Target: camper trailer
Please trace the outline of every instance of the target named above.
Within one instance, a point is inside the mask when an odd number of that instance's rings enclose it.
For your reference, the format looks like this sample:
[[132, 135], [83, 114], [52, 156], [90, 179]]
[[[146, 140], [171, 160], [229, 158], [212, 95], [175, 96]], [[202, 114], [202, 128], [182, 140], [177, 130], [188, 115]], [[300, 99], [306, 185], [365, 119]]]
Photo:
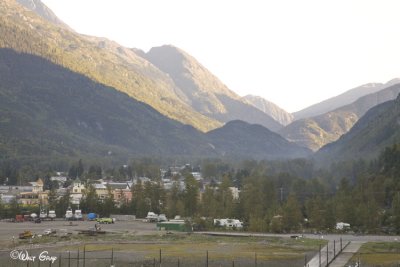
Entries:
[[234, 219], [230, 219], [226, 218], [228, 219], [214, 219], [214, 225], [227, 228], [239, 229], [243, 228], [243, 224], [240, 220]]

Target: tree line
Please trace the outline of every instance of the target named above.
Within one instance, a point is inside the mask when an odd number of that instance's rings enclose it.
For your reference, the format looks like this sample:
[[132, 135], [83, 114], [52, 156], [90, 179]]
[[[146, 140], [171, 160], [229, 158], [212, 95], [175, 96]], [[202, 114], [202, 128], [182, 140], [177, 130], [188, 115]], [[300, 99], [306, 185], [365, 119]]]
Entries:
[[[191, 219], [202, 228], [211, 228], [213, 218], [235, 218], [244, 221], [246, 230], [266, 232], [296, 232], [301, 230], [316, 231], [335, 231], [336, 222], [345, 222], [350, 224], [353, 231], [368, 233], [400, 233], [400, 145], [394, 145], [385, 149], [376, 160], [367, 162], [362, 160], [334, 164], [328, 170], [316, 168], [309, 160], [295, 160], [283, 162], [245, 161], [238, 163], [229, 163], [219, 160], [203, 160], [198, 162], [198, 170], [202, 170], [204, 181], [198, 181], [190, 174], [190, 170], [183, 170], [180, 176], [171, 176], [172, 188], [167, 191], [163, 186], [160, 176], [158, 163], [149, 159], [135, 161], [126, 166], [104, 170], [99, 166], [92, 165], [86, 168], [81, 160], [70, 165], [68, 175], [73, 179], [78, 178], [86, 182], [87, 189], [80, 205], [83, 212], [94, 212], [104, 216], [118, 213], [135, 215], [140, 218], [146, 216], [147, 212], [163, 213], [172, 218], [177, 215]], [[131, 187], [132, 199], [117, 207], [110, 190], [108, 197], [100, 200], [90, 182], [105, 175], [121, 181], [140, 176], [151, 177], [150, 181], [143, 182], [139, 181]], [[56, 199], [54, 184], [45, 179], [46, 187], [50, 190], [49, 205], [62, 215], [70, 204], [68, 195]], [[240, 191], [239, 198], [234, 198], [230, 187], [237, 187]], [[15, 211], [19, 208], [14, 202], [9, 208]], [[0, 210], [5, 210], [5, 205], [1, 204]]]

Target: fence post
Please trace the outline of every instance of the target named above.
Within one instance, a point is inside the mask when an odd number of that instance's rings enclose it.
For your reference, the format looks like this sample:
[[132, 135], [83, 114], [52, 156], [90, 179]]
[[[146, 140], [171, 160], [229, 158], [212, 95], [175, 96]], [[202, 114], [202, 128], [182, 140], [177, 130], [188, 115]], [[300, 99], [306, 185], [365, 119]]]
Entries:
[[153, 267], [155, 267], [155, 262], [156, 262], [155, 258], [153, 258]]
[[257, 267], [257, 253], [255, 253], [255, 267]]
[[178, 267], [180, 267], [180, 259], [178, 257]]
[[86, 245], [84, 245], [83, 258], [83, 267], [85, 267], [86, 255]]
[[79, 267], [80, 255], [80, 251], [78, 247], [77, 258], [77, 267]]
[[162, 252], [160, 248], [159, 253], [159, 266], [161, 267], [162, 265]]
[[208, 267], [208, 259], [209, 255], [208, 254], [208, 249], [206, 252], [206, 267]]
[[321, 267], [321, 249], [322, 251], [321, 245], [319, 245], [319, 267]]
[[329, 243], [327, 244], [326, 255], [326, 261], [327, 259], [326, 266], [328, 267], [329, 265], [329, 248], [328, 250]]
[[60, 252], [59, 257], [59, 267], [61, 267], [62, 255]]
[[304, 267], [307, 267], [307, 254], [305, 254], [304, 261]]
[[334, 254], [333, 254], [335, 258], [336, 254], [336, 242], [334, 239]]
[[340, 238], [340, 246], [341, 252], [343, 250], [342, 243], [342, 238]]
[[236, 266], [235, 265], [234, 260], [232, 260], [232, 267]]
[[112, 246], [111, 257], [111, 266], [114, 266], [114, 251]]
[[71, 253], [69, 250], [68, 264], [68, 267], [70, 267]]

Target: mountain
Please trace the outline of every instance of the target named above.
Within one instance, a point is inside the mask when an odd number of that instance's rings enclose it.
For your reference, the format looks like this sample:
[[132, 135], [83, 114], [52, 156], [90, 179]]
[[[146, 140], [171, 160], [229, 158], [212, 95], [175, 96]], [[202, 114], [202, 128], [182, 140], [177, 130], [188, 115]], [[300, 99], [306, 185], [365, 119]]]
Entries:
[[396, 99], [381, 104], [369, 110], [354, 126], [349, 132], [345, 134], [338, 140], [321, 148], [315, 155], [315, 159], [320, 162], [325, 162], [352, 160], [356, 160], [360, 158], [367, 159], [374, 159], [385, 148], [400, 143], [400, 94]]
[[92, 81], [86, 77], [68, 70], [36, 56], [18, 53], [9, 49], [0, 49], [0, 150], [3, 159], [38, 158], [77, 158], [81, 157], [96, 158], [125, 159], [130, 156], [169, 156], [214, 155], [204, 134], [191, 127], [167, 118], [146, 104], [135, 100], [125, 94], [114, 89]]
[[39, 0], [16, 0], [18, 3], [33, 11], [40, 16], [46, 20], [54, 24], [65, 28], [70, 29], [68, 25], [67, 25], [62, 21], [53, 13], [51, 9], [50, 9], [43, 3]]
[[198, 112], [208, 117], [224, 123], [233, 120], [242, 120], [251, 123], [261, 124], [271, 130], [276, 131], [282, 127], [278, 122], [268, 115], [254, 107], [231, 90], [194, 58], [182, 50], [170, 45], [163, 45], [165, 46], [151, 48], [149, 52], [145, 54], [145, 58], [164, 72], [168, 74], [184, 94], [184, 98], [180, 99], [192, 107]]
[[167, 74], [161, 71], [147, 60], [137, 54], [135, 50], [123, 47], [114, 42], [101, 38], [85, 36], [50, 22], [13, 0], [2, 0], [0, 6], [0, 48], [11, 48], [17, 51], [38, 55], [78, 73], [82, 74], [95, 81], [114, 88], [126, 94], [135, 99], [148, 104], [164, 115], [184, 123], [192, 125], [198, 129], [205, 131], [219, 127], [222, 123], [198, 113], [194, 109], [181, 99], [181, 91]]
[[397, 83], [400, 83], [400, 79], [393, 79], [385, 84], [379, 83], [371, 83], [360, 86], [347, 91], [344, 93], [332, 98], [326, 100], [299, 111], [293, 113], [295, 120], [306, 118], [314, 117], [318, 115], [324, 114], [346, 105], [352, 103], [361, 97], [370, 94], [375, 93], [381, 90]]
[[278, 135], [261, 126], [236, 121], [227, 124], [222, 128], [206, 134], [192, 127], [168, 118], [146, 104], [136, 100], [113, 88], [99, 83], [40, 57], [3, 48], [0, 52], [0, 154], [1, 160], [18, 160], [34, 162], [39, 160], [53, 162], [81, 158], [90, 159], [90, 161], [106, 161], [125, 162], [130, 157], [164, 157], [168, 158], [185, 157], [224, 157], [240, 159], [247, 158], [265, 159], [294, 157], [308, 155], [306, 150], [288, 142]]
[[252, 95], [247, 95], [242, 98], [247, 102], [265, 113], [270, 116], [281, 124], [285, 126], [289, 124], [293, 121], [294, 117], [293, 115], [287, 112], [275, 104], [261, 97]]
[[295, 158], [306, 157], [310, 155], [311, 151], [305, 148], [300, 147], [294, 144], [289, 142], [277, 134], [260, 125], [251, 124], [241, 121], [231, 121], [222, 127], [211, 131], [207, 133], [207, 136], [211, 145], [223, 155], [227, 157], [240, 158], [265, 159], [274, 159]]
[[[50, 11], [43, 15], [42, 9], [50, 10], [38, 0], [18, 0], [25, 6], [45, 20], [39, 18], [30, 12], [24, 10], [11, 0], [5, 0], [3, 13], [3, 24], [9, 23], [9, 29], [5, 31], [12, 35], [13, 30], [17, 30], [17, 35], [27, 34], [32, 36], [31, 40], [23, 40], [24, 37], [16, 37], [25, 43], [29, 43], [29, 47], [24, 49], [18, 47], [21, 42], [10, 43], [8, 37], [0, 47], [6, 47], [43, 56], [74, 71], [81, 73], [96, 81], [115, 88], [140, 101], [147, 103], [163, 114], [180, 122], [191, 125], [203, 131], [214, 129], [233, 119], [239, 119], [261, 124], [273, 130], [277, 130], [283, 126], [270, 117], [244, 102], [191, 56], [179, 49], [165, 46], [170, 48], [166, 55], [158, 54], [159, 57], [172, 56], [176, 59], [170, 67], [176, 69], [173, 76], [158, 64], [162, 59], [153, 58], [155, 49], [146, 54], [137, 49], [128, 49], [116, 43], [103, 38], [81, 35], [61, 26]], [[183, 61], [178, 60], [182, 54]]]
[[342, 107], [324, 114], [305, 119], [296, 120], [278, 132], [288, 140], [294, 142], [299, 145], [309, 148], [315, 151], [317, 150], [326, 144], [335, 141], [342, 135], [349, 131], [358, 120], [361, 117], [371, 108], [386, 101], [395, 99], [400, 92], [400, 84], [395, 84], [397, 85], [390, 86], [375, 93], [364, 96], [351, 104], [343, 106]]

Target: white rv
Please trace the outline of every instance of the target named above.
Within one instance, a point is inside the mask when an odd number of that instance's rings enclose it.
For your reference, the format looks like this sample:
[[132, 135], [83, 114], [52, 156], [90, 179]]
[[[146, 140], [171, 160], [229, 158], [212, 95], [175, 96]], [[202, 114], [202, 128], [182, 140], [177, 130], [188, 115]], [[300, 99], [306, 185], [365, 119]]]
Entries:
[[47, 215], [46, 210], [42, 209], [40, 212], [39, 217], [41, 220], [45, 220], [47, 217]]
[[148, 212], [148, 213], [145, 219], [149, 222], [157, 222], [158, 220], [158, 215], [153, 212]]
[[48, 217], [49, 219], [54, 220], [56, 218], [56, 214], [54, 210], [49, 210]]
[[75, 220], [83, 220], [83, 218], [81, 210], [75, 210], [74, 217]]
[[243, 222], [239, 221], [241, 220], [234, 219], [230, 219], [226, 218], [228, 219], [214, 219], [214, 225], [223, 227], [228, 228], [234, 228], [239, 229], [243, 228]]
[[65, 215], [65, 220], [73, 220], [73, 213], [71, 208], [68, 208]]

